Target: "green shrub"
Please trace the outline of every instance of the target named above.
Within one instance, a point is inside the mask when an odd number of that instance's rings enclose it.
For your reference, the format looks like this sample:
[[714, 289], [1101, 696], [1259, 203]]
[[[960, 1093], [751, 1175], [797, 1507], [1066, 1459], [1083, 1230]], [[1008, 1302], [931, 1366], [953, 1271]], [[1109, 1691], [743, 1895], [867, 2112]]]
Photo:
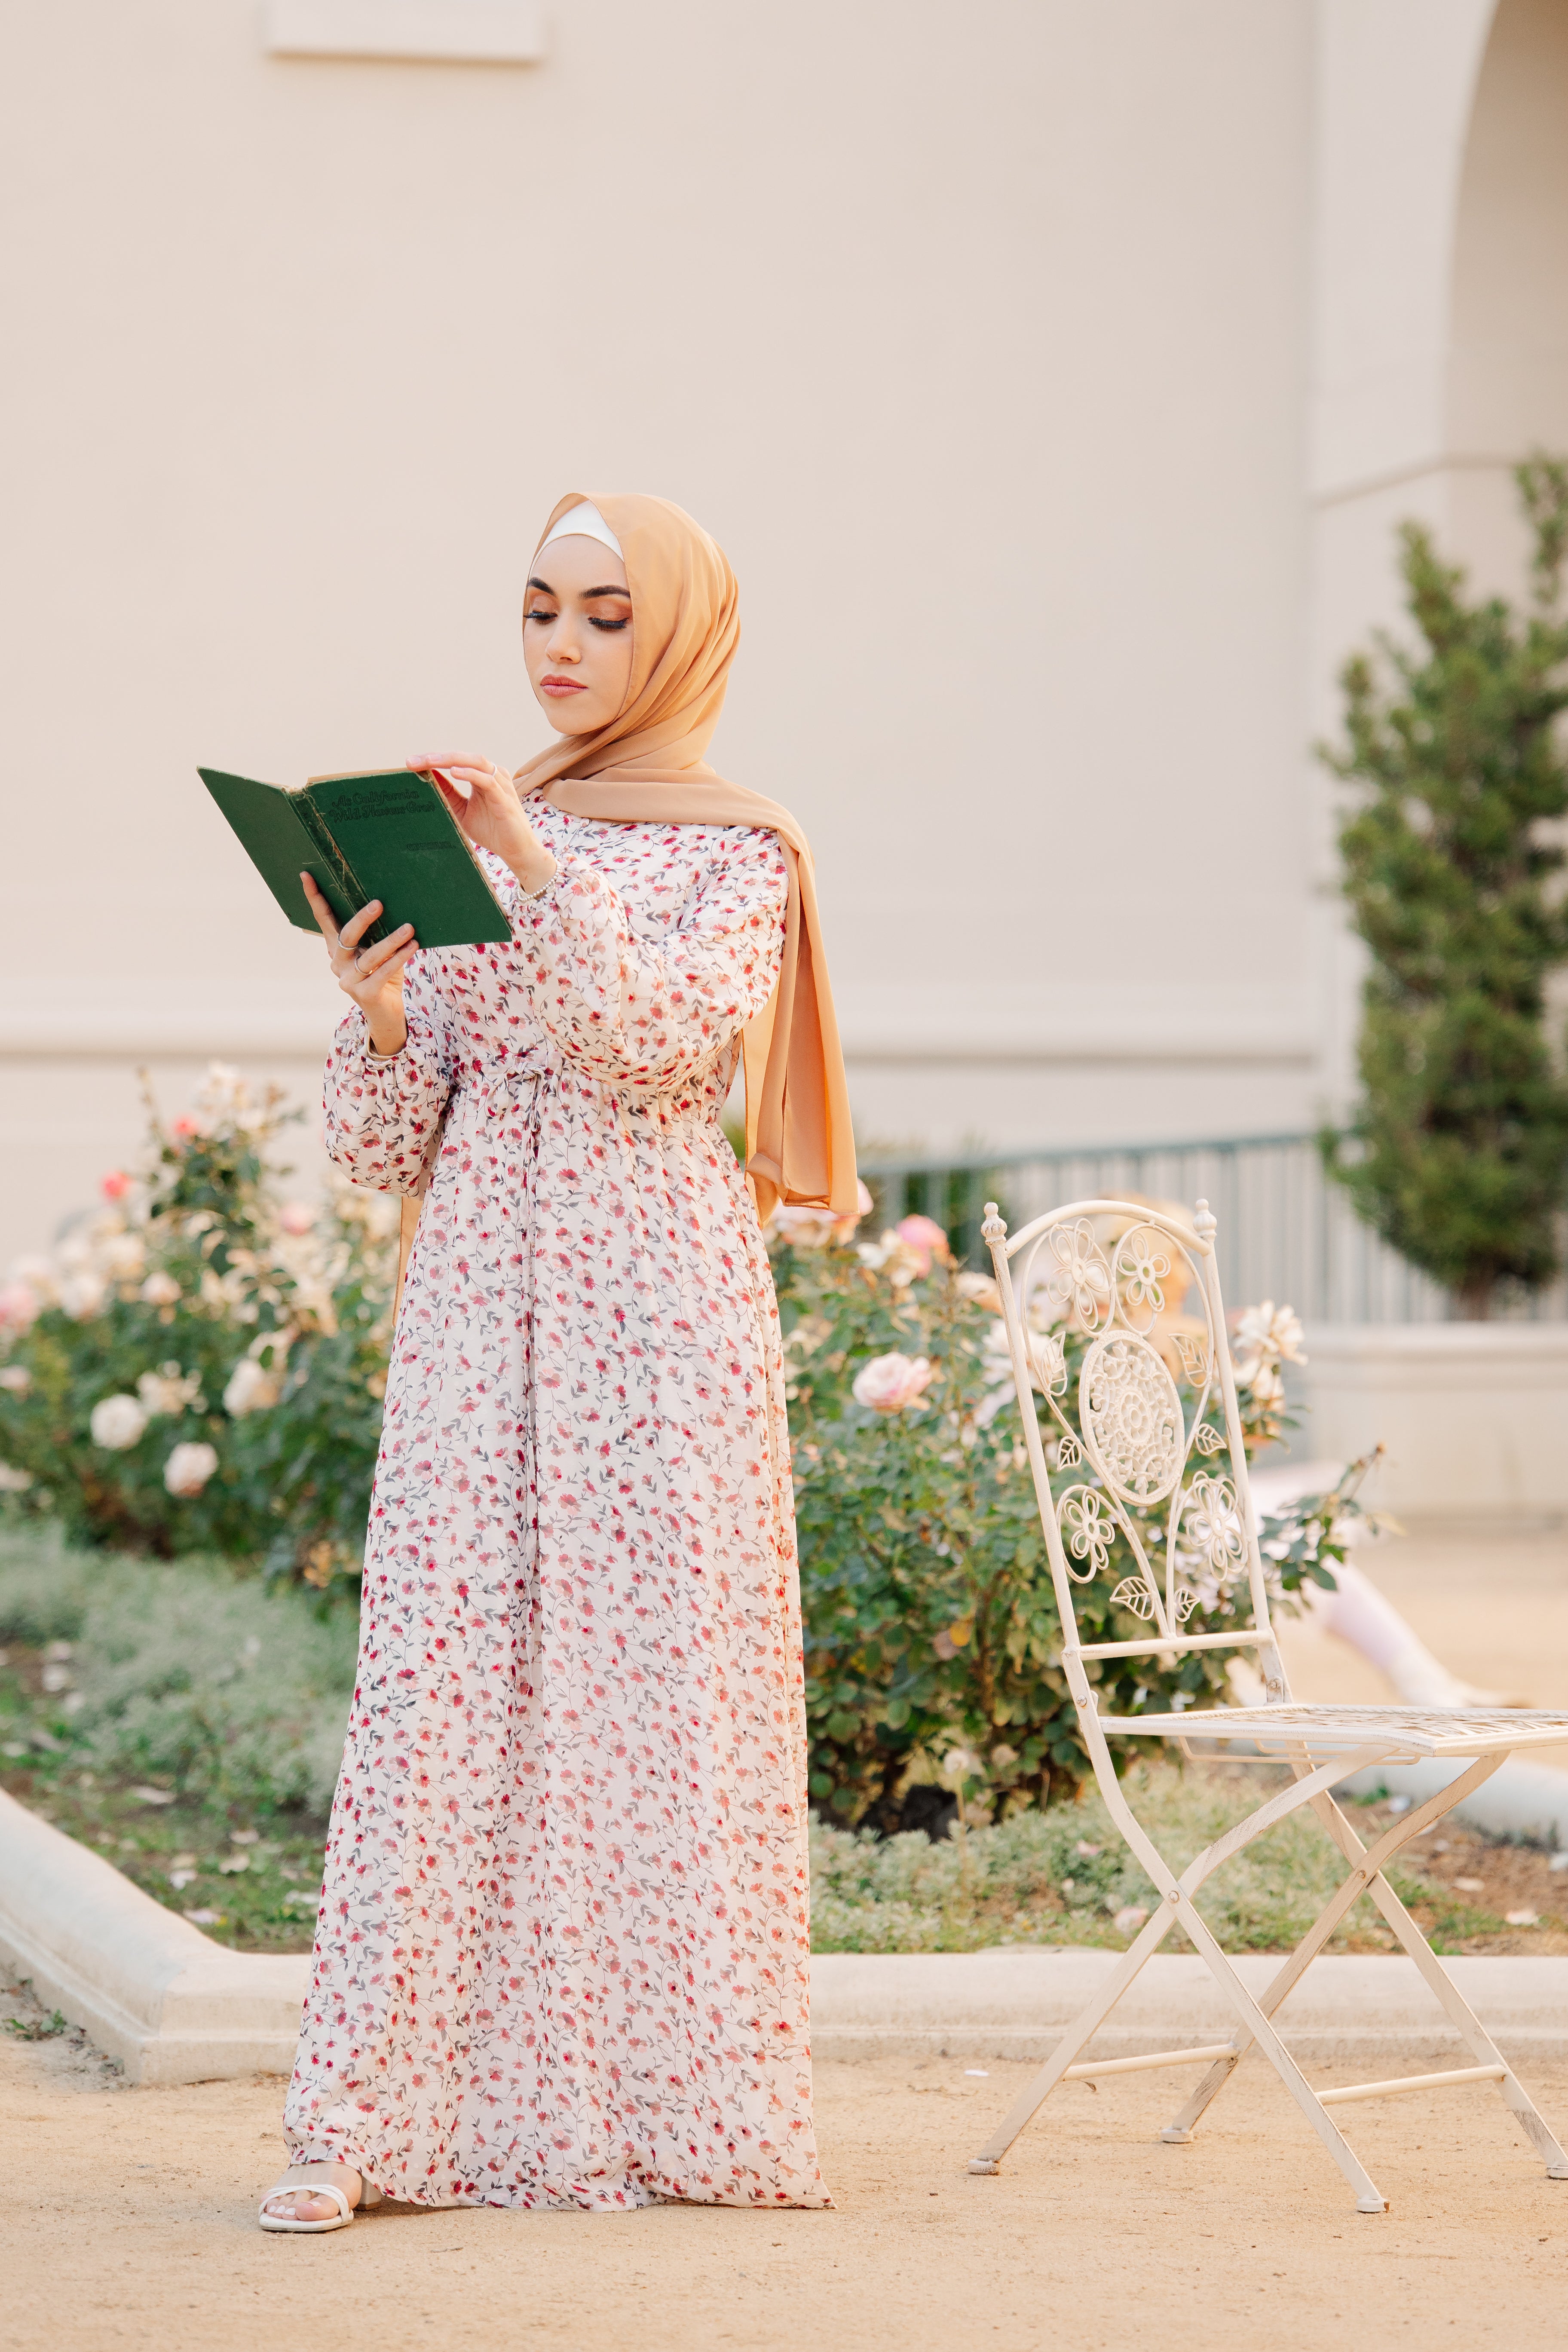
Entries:
[[1407, 648], [1380, 635], [1373, 656], [1359, 653], [1343, 668], [1346, 745], [1321, 754], [1356, 793], [1340, 832], [1345, 896], [1369, 955], [1358, 1055], [1363, 1094], [1347, 1133], [1324, 1135], [1328, 1162], [1363, 1219], [1406, 1257], [1456, 1293], [1467, 1315], [1486, 1316], [1500, 1287], [1532, 1291], [1552, 1279], [1561, 1265], [1561, 1213], [1568, 1195], [1568, 1097], [1549, 987], [1568, 959], [1563, 819], [1568, 812], [1568, 763], [1561, 721], [1568, 704], [1568, 615], [1562, 597], [1568, 549], [1568, 462], [1537, 457], [1514, 471], [1533, 541], [1533, 608], [1521, 616], [1500, 597], [1468, 597], [1463, 572], [1442, 563], [1426, 530], [1407, 523], [1400, 533], [1407, 608], [1420, 642]]
[[0, 1467], [12, 1515], [52, 1515], [71, 1540], [174, 1555], [195, 1552], [255, 1557], [323, 1586], [334, 1574], [358, 1577], [380, 1426], [397, 1204], [337, 1182], [322, 1206], [278, 1202], [265, 1157], [286, 1120], [275, 1094], [257, 1103], [235, 1075], [216, 1065], [193, 1111], [165, 1129], [153, 1110], [145, 1167], [136, 1179], [110, 1171], [102, 1208], [75, 1223], [51, 1258], [18, 1261], [0, 1295]]
[[[858, 1249], [799, 1215], [782, 1220], [775, 1265], [785, 1334], [805, 1637], [812, 1797], [841, 1819], [896, 1828], [911, 1787], [945, 1780], [982, 1818], [1078, 1789], [1090, 1773], [1060, 1660], [1061, 1628], [992, 1283], [949, 1262], [941, 1231], [922, 1219]], [[1227, 1696], [1226, 1653], [1194, 1651], [1180, 1658], [1090, 1662], [1086, 1669], [1108, 1714], [1212, 1704]], [[1272, 1591], [1288, 1610], [1304, 1578], [1327, 1584], [1345, 1546], [1334, 1529], [1351, 1507], [1351, 1480], [1337, 1494], [1307, 1501], [1263, 1529]], [[1249, 1444], [1268, 1443], [1282, 1425], [1279, 1362], [1300, 1340], [1294, 1317], [1270, 1307], [1242, 1319], [1247, 1341], [1237, 1372]], [[1114, 1596], [1137, 1562], [1118, 1531], [1097, 1574], [1079, 1587], [1079, 1624], [1085, 1642], [1131, 1640], [1147, 1629]], [[1189, 1629], [1217, 1632], [1250, 1620], [1250, 1592], [1241, 1566], [1226, 1577], [1194, 1575], [1200, 1599]], [[876, 1359], [898, 1359], [919, 1394], [889, 1410], [857, 1399], [856, 1382]], [[1088, 1338], [1058, 1322], [1067, 1417], [1076, 1429], [1077, 1375]], [[1055, 1470], [1055, 1491], [1094, 1481], [1082, 1461]], [[1055, 1426], [1042, 1399], [1036, 1403], [1049, 1459], [1056, 1454]], [[1141, 1516], [1144, 1549], [1152, 1555], [1159, 1514]], [[1223, 1445], [1205, 1466], [1217, 1476], [1231, 1467]], [[1194, 1398], [1184, 1371], [1178, 1381], [1189, 1421]]]
[[[1077, 1803], [1060, 1802], [934, 1843], [917, 1833], [879, 1840], [869, 1832], [815, 1826], [812, 1834], [812, 1937], [814, 1951], [971, 1950], [1007, 1941], [1121, 1948], [1137, 1931], [1158, 1898], [1093, 1789]], [[1197, 1906], [1227, 1949], [1289, 1950], [1307, 1931], [1342, 1882], [1343, 1861], [1310, 1811], [1293, 1815], [1248, 1846], [1202, 1889]], [[1289, 1780], [1282, 1769], [1266, 1766], [1187, 1771], [1146, 1749], [1127, 1771], [1129, 1799], [1173, 1866], [1179, 1870]], [[1407, 1861], [1393, 1873], [1396, 1890], [1408, 1903], [1433, 1903], [1450, 1937], [1496, 1931], [1502, 1923], [1465, 1907]], [[1395, 1941], [1368, 1906], [1346, 1917], [1331, 1947], [1393, 1949]]]

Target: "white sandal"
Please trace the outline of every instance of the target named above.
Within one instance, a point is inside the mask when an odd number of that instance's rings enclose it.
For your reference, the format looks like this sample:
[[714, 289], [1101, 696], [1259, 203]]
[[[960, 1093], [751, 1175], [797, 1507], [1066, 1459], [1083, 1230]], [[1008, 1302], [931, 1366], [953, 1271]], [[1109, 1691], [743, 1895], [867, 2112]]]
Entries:
[[[282, 2179], [264, 2196], [258, 2216], [262, 2231], [296, 2233], [316, 2233], [335, 2231], [351, 2225], [357, 2210], [368, 2210], [383, 2201], [383, 2192], [348, 2165], [321, 2160], [289, 2168]], [[269, 2213], [268, 2208], [273, 2200], [306, 2189], [333, 2201], [339, 2209], [336, 2216], [312, 2221]], [[346, 2184], [351, 2178], [360, 2180], [360, 2194], [357, 2207], [351, 2202]]]

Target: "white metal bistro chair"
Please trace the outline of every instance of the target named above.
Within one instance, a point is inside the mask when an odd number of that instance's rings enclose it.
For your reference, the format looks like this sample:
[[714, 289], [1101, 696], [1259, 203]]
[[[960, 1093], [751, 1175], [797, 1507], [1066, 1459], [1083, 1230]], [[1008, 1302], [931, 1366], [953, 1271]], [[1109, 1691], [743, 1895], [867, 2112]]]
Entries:
[[[1214, 1246], [1216, 1221], [1202, 1200], [1191, 1226], [1141, 1204], [1092, 1199], [1038, 1216], [1011, 1238], [993, 1202], [984, 1226], [1001, 1294], [1013, 1370], [1063, 1632], [1063, 1666], [1103, 1801], [1163, 1900], [968, 2169], [990, 2175], [1057, 2084], [1137, 2070], [1199, 2064], [1206, 2071], [1161, 2138], [1184, 2145], [1250, 2045], [1260, 2047], [1354, 2191], [1359, 2212], [1384, 2212], [1386, 2201], [1333, 2121], [1331, 2107], [1414, 2090], [1493, 2081], [1552, 2179], [1568, 2179], [1568, 2158], [1384, 1875], [1394, 1855], [1486, 1780], [1513, 1749], [1568, 1738], [1568, 1713], [1293, 1704], [1271, 1626]], [[1475, 2062], [1449, 2071], [1314, 2092], [1275, 2032], [1273, 2018], [1341, 1922], [1362, 1895], [1369, 1895], [1424, 1978]], [[1213, 1873], [1268, 1828], [1309, 1804], [1350, 1866], [1338, 1892], [1256, 2000], [1195, 1907], [1194, 1895]], [[1109, 1739], [1124, 1737], [1231, 1742], [1292, 1769], [1294, 1780], [1176, 1874], [1134, 1814], [1111, 1763]], [[1226, 2042], [1098, 2062], [1076, 2062], [1178, 1920], [1212, 1972], [1237, 2021]], [[1100, 1715], [1087, 1667], [1094, 1662], [1204, 1649], [1256, 1650], [1268, 1704], [1116, 1717]], [[1442, 1792], [1406, 1812], [1367, 1850], [1331, 1794], [1333, 1783], [1363, 1768], [1420, 1758], [1475, 1759]], [[1149, 1626], [1141, 1639], [1086, 1644], [1079, 1640], [1074, 1591], [1104, 1570], [1119, 1531], [1140, 1566], [1112, 1595]], [[1249, 1584], [1252, 1623], [1234, 1633], [1183, 1632], [1198, 1601], [1195, 1585]], [[1182, 1331], [1184, 1368], [1197, 1402], [1190, 1416], [1150, 1331], [1197, 1292], [1203, 1335]], [[1078, 1380], [1079, 1433], [1060, 1410], [1069, 1374], [1062, 1347], [1035, 1326], [1064, 1315], [1089, 1336]], [[1084, 1475], [1053, 1496], [1035, 1399], [1041, 1395], [1055, 1421], [1058, 1465]], [[1155, 1509], [1166, 1513], [1158, 1545], [1146, 1538]], [[1227, 1449], [1231, 1469], [1222, 1476], [1214, 1457]]]

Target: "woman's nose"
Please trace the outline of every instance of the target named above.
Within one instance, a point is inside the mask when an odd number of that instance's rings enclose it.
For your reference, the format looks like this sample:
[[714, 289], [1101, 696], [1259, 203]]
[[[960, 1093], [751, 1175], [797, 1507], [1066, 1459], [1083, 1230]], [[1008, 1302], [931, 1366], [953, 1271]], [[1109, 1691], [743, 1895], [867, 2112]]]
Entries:
[[559, 629], [552, 634], [547, 647], [547, 655], [551, 660], [560, 662], [575, 662], [581, 659], [581, 649], [574, 634]]

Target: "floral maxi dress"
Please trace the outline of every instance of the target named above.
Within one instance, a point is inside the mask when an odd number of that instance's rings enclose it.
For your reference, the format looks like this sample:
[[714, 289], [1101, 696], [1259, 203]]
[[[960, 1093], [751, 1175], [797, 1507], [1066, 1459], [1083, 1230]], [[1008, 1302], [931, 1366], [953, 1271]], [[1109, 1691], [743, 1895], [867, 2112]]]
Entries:
[[719, 1122], [742, 1025], [766, 1003], [780, 967], [787, 875], [775, 835], [745, 828], [595, 824], [546, 808], [537, 826], [560, 865], [545, 892], [528, 900], [496, 860], [484, 861], [514, 929], [511, 946], [423, 950], [408, 965], [406, 1046], [379, 1060], [356, 1012], [338, 1030], [324, 1084], [329, 1149], [357, 1183], [406, 1192], [445, 1118], [395, 1332], [365, 1565], [359, 1673], [330, 1832], [313, 1967], [284, 2126], [294, 2157], [345, 2159], [390, 2196], [422, 2203], [624, 2209], [667, 2198], [729, 2204], [826, 2206], [811, 2112], [804, 1709], [799, 1611], [776, 1304], [752, 1203]]

